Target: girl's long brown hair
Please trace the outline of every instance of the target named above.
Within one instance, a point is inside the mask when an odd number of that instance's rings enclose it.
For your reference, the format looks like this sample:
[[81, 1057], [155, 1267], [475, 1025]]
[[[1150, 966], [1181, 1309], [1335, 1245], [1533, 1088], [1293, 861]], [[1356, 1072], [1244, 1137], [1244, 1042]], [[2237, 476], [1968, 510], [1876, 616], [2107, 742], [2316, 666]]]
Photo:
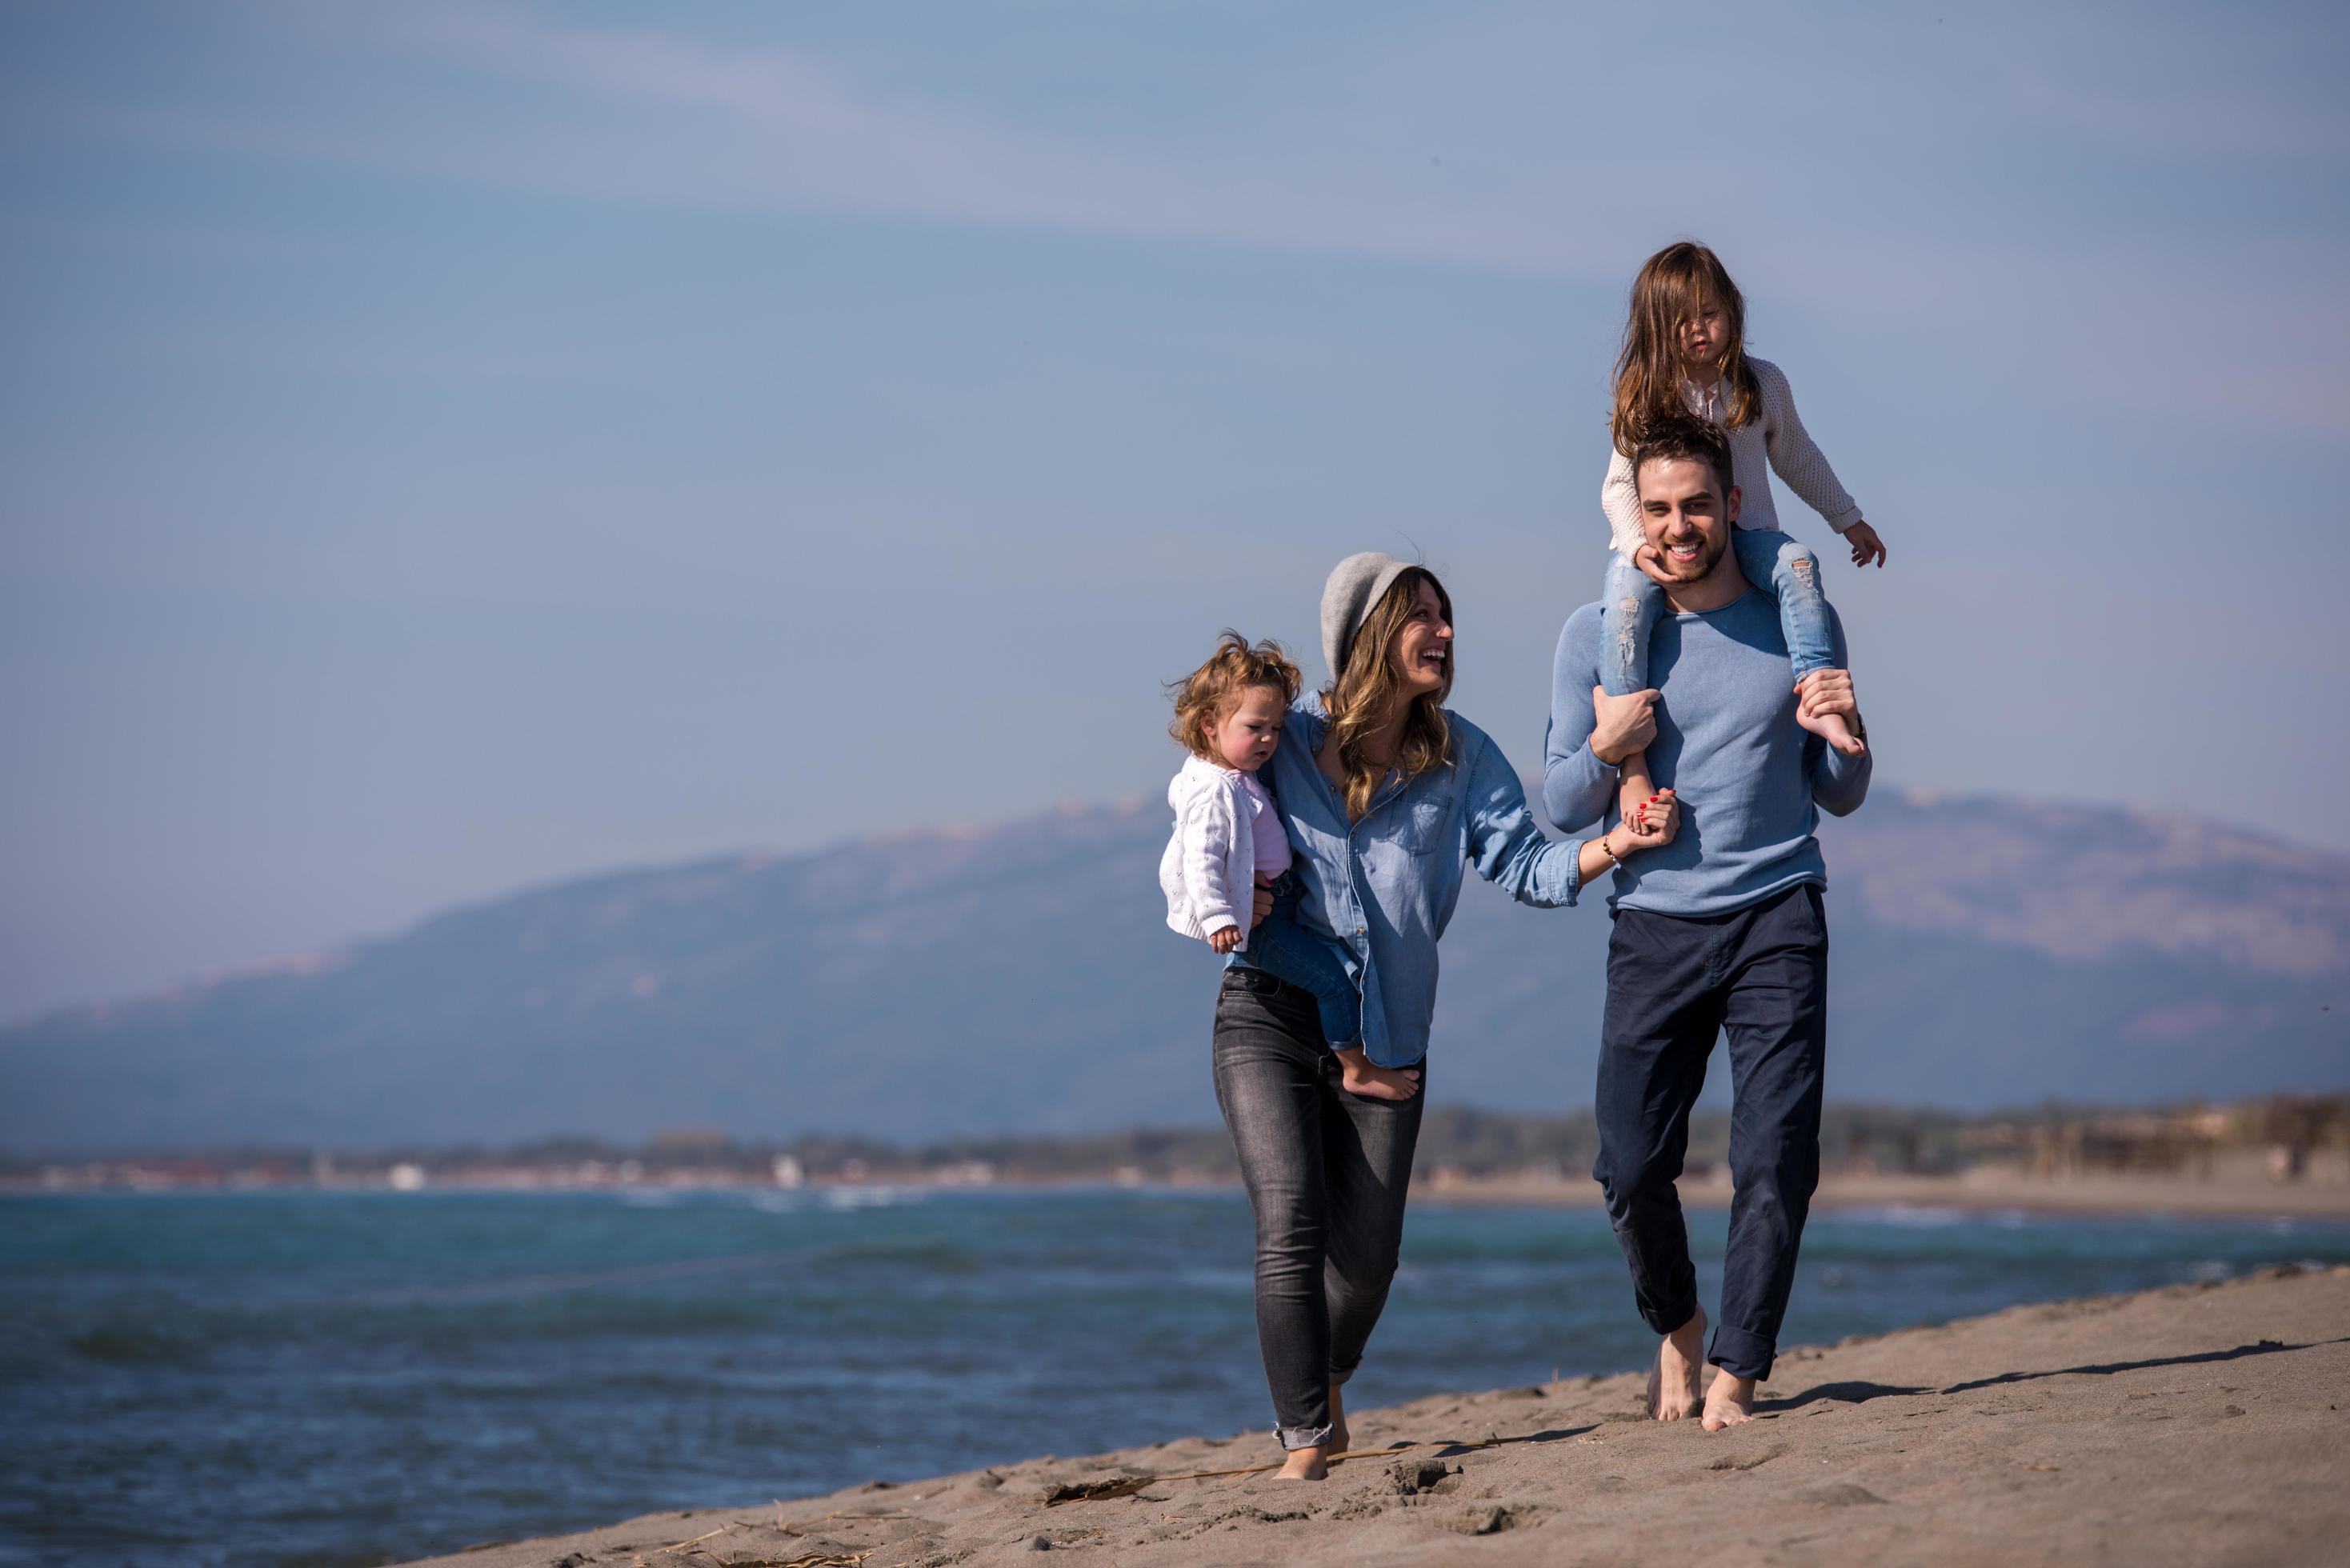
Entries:
[[1648, 257], [1635, 278], [1623, 342], [1614, 372], [1611, 434], [1616, 447], [1628, 456], [1654, 420], [1688, 411], [1681, 389], [1684, 374], [1679, 346], [1679, 327], [1694, 318], [1703, 299], [1719, 304], [1727, 320], [1726, 341], [1714, 369], [1731, 391], [1725, 425], [1733, 428], [1751, 422], [1760, 412], [1760, 383], [1744, 352], [1742, 296], [1714, 253], [1703, 244], [1683, 240]]
[[1452, 618], [1452, 605], [1440, 581], [1423, 567], [1408, 567], [1369, 612], [1353, 641], [1344, 670], [1322, 694], [1329, 728], [1324, 744], [1336, 745], [1345, 777], [1345, 801], [1350, 820], [1360, 820], [1392, 768], [1408, 779], [1451, 762], [1451, 735], [1443, 707], [1456, 672], [1451, 649], [1447, 647], [1444, 684], [1436, 691], [1411, 697], [1399, 749], [1392, 758], [1375, 762], [1365, 753], [1368, 741], [1387, 726], [1402, 689], [1391, 655], [1395, 640], [1417, 607], [1419, 585], [1424, 582], [1434, 589], [1447, 622]]

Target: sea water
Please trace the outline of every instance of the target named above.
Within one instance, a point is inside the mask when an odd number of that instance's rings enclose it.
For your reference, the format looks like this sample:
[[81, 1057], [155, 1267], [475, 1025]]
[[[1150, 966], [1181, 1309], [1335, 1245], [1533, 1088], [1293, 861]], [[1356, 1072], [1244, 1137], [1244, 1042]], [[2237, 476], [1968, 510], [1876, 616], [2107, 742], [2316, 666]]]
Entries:
[[[0, 1199], [0, 1563], [357, 1568], [673, 1509], [734, 1507], [1050, 1454], [1072, 1456], [1270, 1421], [1253, 1335], [1249, 1211], [1237, 1193], [1134, 1190], [923, 1192], [833, 1189], [747, 1192], [63, 1195]], [[2350, 1223], [2082, 1219], [1891, 1210], [1814, 1217], [1783, 1343], [1816, 1344], [2034, 1301], [2228, 1277], [2272, 1262], [2350, 1262]], [[1349, 1400], [1357, 1407], [1639, 1366], [1652, 1351], [1605, 1217], [1591, 1210], [1419, 1206], [1411, 1210], [1396, 1289]], [[1705, 1299], [1714, 1300], [1726, 1214], [1691, 1212]]]

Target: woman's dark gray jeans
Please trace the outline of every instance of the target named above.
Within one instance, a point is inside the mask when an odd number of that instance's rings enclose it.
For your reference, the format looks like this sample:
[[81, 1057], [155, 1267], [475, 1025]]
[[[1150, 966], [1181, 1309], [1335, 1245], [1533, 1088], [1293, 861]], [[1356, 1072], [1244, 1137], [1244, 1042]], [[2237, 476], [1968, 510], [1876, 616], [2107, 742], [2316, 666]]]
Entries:
[[1384, 1305], [1398, 1258], [1406, 1197], [1426, 1091], [1405, 1103], [1370, 1100], [1343, 1091], [1338, 1062], [1324, 1041], [1313, 995], [1262, 971], [1238, 967], [1226, 970], [1218, 1001], [1213, 1040], [1214, 1085], [1219, 1105], [1234, 1143], [1256, 1225], [1255, 1293], [1259, 1341], [1284, 1449], [1320, 1446], [1331, 1436], [1328, 1389], [1353, 1374]]

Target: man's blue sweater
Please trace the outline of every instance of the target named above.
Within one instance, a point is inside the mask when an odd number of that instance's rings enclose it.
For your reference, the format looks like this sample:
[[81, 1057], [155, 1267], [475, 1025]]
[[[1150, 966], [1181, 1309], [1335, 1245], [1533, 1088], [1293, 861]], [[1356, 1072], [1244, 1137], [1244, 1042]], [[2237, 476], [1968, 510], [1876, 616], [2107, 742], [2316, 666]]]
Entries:
[[[1814, 830], [1818, 809], [1846, 815], [1865, 800], [1874, 753], [1849, 760], [1796, 724], [1793, 674], [1773, 596], [1752, 590], [1716, 611], [1660, 616], [1649, 649], [1650, 680], [1660, 691], [1657, 734], [1646, 753], [1658, 787], [1673, 787], [1681, 805], [1681, 825], [1673, 844], [1638, 853], [1616, 871], [1611, 904], [1673, 916], [1715, 915], [1751, 906], [1800, 883], [1826, 881]], [[1544, 797], [1547, 815], [1563, 832], [1617, 820], [1617, 770], [1596, 758], [1587, 744], [1595, 725], [1592, 691], [1600, 681], [1603, 607], [1591, 603], [1575, 612], [1563, 629], [1555, 663], [1553, 703], [1546, 742]], [[1830, 611], [1835, 664], [1844, 668], [1847, 651], [1841, 621]]]

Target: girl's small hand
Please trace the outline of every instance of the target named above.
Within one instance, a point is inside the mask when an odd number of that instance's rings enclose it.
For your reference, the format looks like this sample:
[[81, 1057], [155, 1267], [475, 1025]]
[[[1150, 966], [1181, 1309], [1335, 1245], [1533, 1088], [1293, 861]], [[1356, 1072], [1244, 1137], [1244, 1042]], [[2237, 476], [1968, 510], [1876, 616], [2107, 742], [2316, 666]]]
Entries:
[[1677, 834], [1679, 822], [1679, 804], [1673, 791], [1669, 788], [1650, 797], [1638, 807], [1631, 820], [1624, 825], [1633, 836], [1633, 846], [1636, 850], [1659, 847], [1671, 842]]
[[1881, 568], [1887, 558], [1887, 552], [1884, 544], [1873, 527], [1864, 521], [1856, 521], [1843, 535], [1851, 550], [1853, 564], [1857, 566], [1867, 566], [1872, 561]]
[[[1632, 558], [1634, 566], [1645, 575], [1663, 587], [1672, 588], [1681, 586], [1676, 579], [1666, 573], [1661, 554], [1653, 545], [1643, 544], [1636, 550]], [[1856, 528], [1863, 525], [1856, 523]]]
[[1210, 934], [1207, 940], [1213, 951], [1221, 955], [1229, 955], [1238, 948], [1241, 933], [1237, 925], [1220, 929]]

